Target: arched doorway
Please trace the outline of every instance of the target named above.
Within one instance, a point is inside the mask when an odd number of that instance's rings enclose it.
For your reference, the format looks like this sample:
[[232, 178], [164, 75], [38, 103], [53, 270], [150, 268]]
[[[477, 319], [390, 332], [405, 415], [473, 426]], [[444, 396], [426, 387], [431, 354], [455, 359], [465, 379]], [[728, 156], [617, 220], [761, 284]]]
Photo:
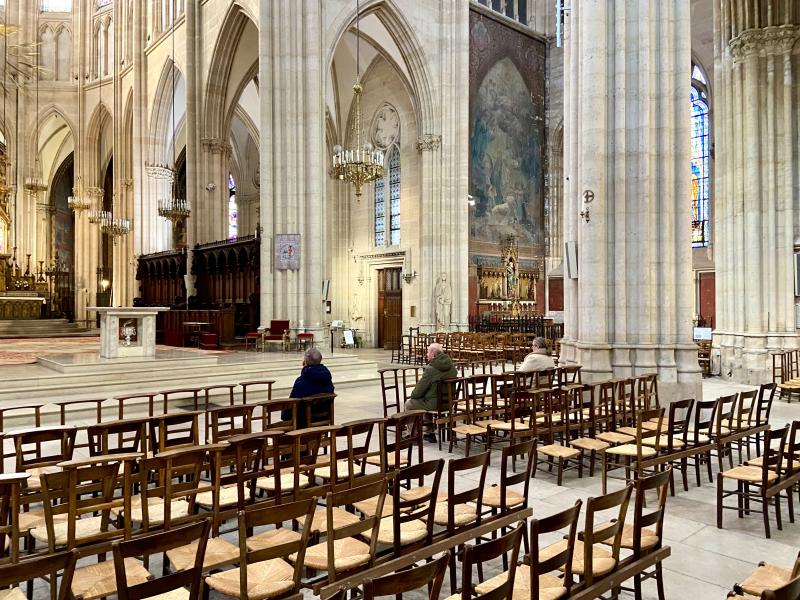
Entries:
[[74, 153], [70, 153], [59, 166], [53, 178], [50, 190], [50, 204], [53, 208], [53, 232], [52, 239], [53, 261], [47, 267], [50, 277], [50, 316], [61, 317], [73, 320], [75, 313], [74, 299], [75, 249], [75, 222], [74, 215], [68, 204], [68, 199], [74, 187]]

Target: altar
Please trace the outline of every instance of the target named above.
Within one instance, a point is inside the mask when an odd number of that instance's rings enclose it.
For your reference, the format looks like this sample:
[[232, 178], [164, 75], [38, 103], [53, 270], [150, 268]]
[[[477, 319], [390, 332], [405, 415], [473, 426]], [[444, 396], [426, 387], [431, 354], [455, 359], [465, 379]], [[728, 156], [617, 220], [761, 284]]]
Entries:
[[87, 310], [96, 311], [100, 316], [100, 358], [142, 357], [155, 357], [155, 346], [156, 318], [158, 312], [169, 311], [169, 307], [87, 307]]

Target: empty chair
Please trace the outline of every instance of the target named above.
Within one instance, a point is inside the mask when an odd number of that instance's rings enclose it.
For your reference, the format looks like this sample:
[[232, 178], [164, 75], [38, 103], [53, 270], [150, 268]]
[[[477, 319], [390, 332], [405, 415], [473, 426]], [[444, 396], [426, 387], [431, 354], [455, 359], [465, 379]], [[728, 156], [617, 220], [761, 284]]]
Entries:
[[447, 551], [438, 557], [420, 565], [414, 566], [409, 569], [372, 579], [368, 579], [363, 583], [364, 595], [364, 600], [372, 600], [378, 597], [407, 593], [427, 585], [428, 592], [428, 600], [438, 600], [451, 552]]
[[[203, 564], [210, 525], [208, 519], [195, 523], [173, 528], [167, 531], [138, 537], [127, 541], [116, 542], [113, 548], [117, 595], [120, 600], [138, 600], [155, 596], [173, 598], [199, 598], [201, 594]], [[190, 544], [195, 548], [194, 561], [184, 569], [167, 574], [161, 577], [131, 584], [127, 576], [126, 560], [141, 557], [147, 562], [146, 557]]]
[[[69, 600], [72, 596], [70, 592], [77, 555], [76, 550], [26, 559], [24, 562], [0, 566], [0, 588], [4, 588], [30, 582], [38, 578], [48, 578], [51, 586], [51, 600]], [[26, 600], [27, 596], [16, 586], [9, 589], [0, 589], [0, 597], [4, 600]], [[57, 574], [61, 572], [60, 583], [60, 588], [56, 591], [56, 583], [59, 579]]]
[[[800, 554], [799, 552], [792, 567], [785, 567], [761, 561], [755, 571], [739, 584], [734, 585], [734, 591], [728, 597], [764, 597], [764, 592], [775, 591], [795, 580], [800, 579]], [[785, 600], [789, 598], [797, 599], [800, 595], [782, 597]]]
[[[520, 522], [508, 533], [491, 540], [474, 545], [470, 544], [465, 546], [462, 568], [462, 578], [461, 593], [450, 596], [447, 600], [469, 600], [473, 598], [484, 598], [488, 600], [503, 600], [512, 598], [519, 551], [525, 524]], [[494, 586], [484, 591], [478, 590], [479, 582], [473, 583], [473, 572], [476, 567], [480, 576], [482, 572], [483, 564], [501, 558], [510, 565], [502, 580], [498, 580]], [[478, 594], [471, 594], [474, 588]]]

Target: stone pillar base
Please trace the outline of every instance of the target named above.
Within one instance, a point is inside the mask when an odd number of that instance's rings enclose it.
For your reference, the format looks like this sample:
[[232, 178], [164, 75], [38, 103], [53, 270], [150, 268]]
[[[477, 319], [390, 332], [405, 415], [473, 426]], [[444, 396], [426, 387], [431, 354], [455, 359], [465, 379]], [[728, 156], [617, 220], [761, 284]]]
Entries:
[[580, 364], [582, 380], [587, 383], [598, 382], [613, 378], [627, 378], [654, 372], [658, 373], [660, 401], [664, 404], [684, 398], [702, 399], [702, 382], [701, 371], [697, 361], [697, 347], [693, 344], [669, 346], [662, 346], [619, 344], [614, 345], [590, 344], [569, 340], [562, 340], [560, 361], [561, 365]]
[[757, 334], [729, 332], [729, 333], [714, 331], [713, 348], [720, 351], [720, 376], [724, 379], [739, 383], [751, 385], [758, 385], [772, 381], [772, 353], [797, 349], [800, 345], [800, 337], [793, 333], [775, 333]]

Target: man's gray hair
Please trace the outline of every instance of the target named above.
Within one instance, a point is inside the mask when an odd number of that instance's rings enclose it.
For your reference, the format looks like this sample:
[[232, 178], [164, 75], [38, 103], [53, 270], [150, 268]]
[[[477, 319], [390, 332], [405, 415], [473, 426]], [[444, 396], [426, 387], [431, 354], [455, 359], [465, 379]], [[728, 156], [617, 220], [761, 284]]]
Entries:
[[545, 338], [543, 337], [536, 337], [533, 341], [533, 345], [538, 348], [542, 349], [546, 349], [547, 347], [547, 342]]
[[321, 363], [323, 358], [321, 353], [316, 347], [312, 347], [305, 350], [304, 356], [308, 365], [316, 365]]
[[439, 343], [431, 343], [428, 348], [428, 350], [431, 354], [433, 358], [437, 356], [443, 352], [443, 348], [441, 344]]

